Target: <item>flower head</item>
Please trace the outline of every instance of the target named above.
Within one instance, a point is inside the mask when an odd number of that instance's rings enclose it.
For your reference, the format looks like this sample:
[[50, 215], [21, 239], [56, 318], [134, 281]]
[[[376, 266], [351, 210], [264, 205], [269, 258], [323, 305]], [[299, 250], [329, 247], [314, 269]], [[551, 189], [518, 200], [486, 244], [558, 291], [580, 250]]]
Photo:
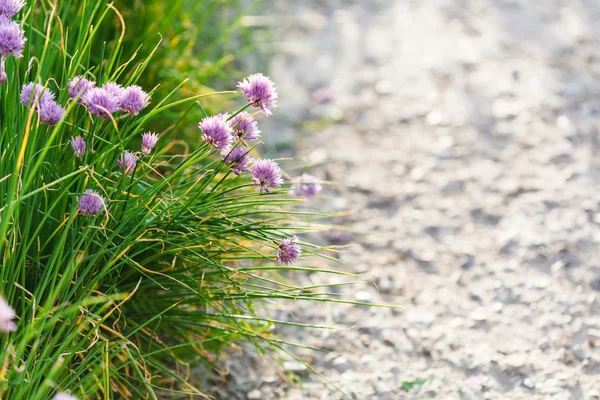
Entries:
[[277, 103], [278, 95], [276, 91], [274, 83], [267, 77], [260, 73], [256, 73], [249, 76], [241, 82], [238, 82], [237, 86], [247, 98], [249, 103], [255, 107], [259, 107], [266, 116], [272, 115], [271, 109], [277, 107]]
[[226, 115], [222, 114], [205, 118], [200, 122], [199, 127], [203, 134], [202, 139], [217, 149], [225, 151], [230, 149], [232, 140], [232, 131], [231, 127], [227, 121]]
[[86, 189], [83, 196], [79, 199], [79, 212], [84, 215], [88, 216], [92, 216], [97, 214], [105, 208], [105, 204], [104, 199], [97, 191], [90, 189]]
[[291, 265], [299, 258], [301, 254], [301, 250], [300, 245], [296, 243], [298, 239], [295, 235], [293, 237], [286, 239], [279, 243], [278, 247], [279, 249], [277, 253], [277, 261], [285, 265]]
[[129, 175], [135, 170], [137, 162], [137, 156], [133, 153], [129, 151], [125, 151], [118, 160], [118, 164], [121, 170], [125, 175]]
[[241, 147], [237, 147], [230, 151], [221, 153], [225, 164], [230, 167], [233, 172], [238, 176], [244, 172], [248, 172], [251, 170], [250, 166], [252, 159], [247, 152], [245, 148]]
[[119, 104], [120, 105], [124, 91], [124, 89], [121, 85], [114, 82], [106, 82], [102, 87], [103, 90], [111, 96], [114, 97]]
[[41, 120], [45, 123], [50, 126], [54, 126], [58, 124], [63, 118], [65, 113], [65, 109], [53, 100], [41, 102], [39, 109], [39, 115]]
[[85, 95], [91, 88], [95, 87], [95, 83], [82, 76], [75, 76], [68, 84], [68, 89], [70, 98], [73, 99], [79, 98], [78, 102], [83, 105], [83, 99]]
[[[0, 15], [0, 53], [4, 58], [12, 56], [18, 58], [22, 57], [22, 54], [26, 39], [23, 31], [17, 23], [9, 19], [5, 15]], [[2, 0], [0, 0], [0, 8], [2, 5]]]
[[0, 15], [8, 18], [12, 18], [16, 14], [23, 8], [25, 4], [24, 0], [0, 0]]
[[81, 158], [82, 158], [85, 152], [86, 148], [86, 144], [84, 140], [79, 136], [75, 137], [72, 137], [70, 142], [76, 157]]
[[48, 89], [43, 86], [36, 83], [31, 82], [27, 84], [24, 84], [22, 89], [21, 96], [21, 104], [25, 106], [34, 105], [38, 100], [40, 105], [43, 103], [53, 101], [55, 97], [53, 93]]
[[150, 97], [141, 87], [136, 85], [132, 85], [122, 90], [121, 100], [121, 109], [126, 112], [133, 115], [137, 115], [140, 111], [148, 105], [150, 101]]
[[148, 155], [149, 155], [156, 144], [159, 138], [158, 134], [149, 132], [142, 134], [142, 153]]
[[57, 393], [53, 399], [54, 400], [76, 400], [78, 399], [74, 396], [64, 393]]
[[103, 119], [111, 120], [111, 114], [120, 110], [120, 96], [113, 89], [109, 90], [104, 87], [100, 88], [94, 87], [87, 91], [83, 98], [83, 103], [87, 105], [89, 112]]
[[270, 193], [270, 187], [275, 188], [279, 188], [283, 182], [281, 170], [277, 163], [269, 159], [259, 159], [254, 162], [252, 168], [253, 182], [255, 186], [260, 186], [260, 193], [262, 193], [263, 189], [268, 193]]
[[4, 299], [5, 298], [0, 297], [0, 332], [11, 332], [16, 329], [16, 325], [13, 320], [15, 316], [15, 312], [10, 306]]
[[300, 177], [295, 179], [295, 181], [291, 188], [290, 194], [294, 196], [300, 196], [309, 197], [317, 195], [321, 191], [322, 187], [319, 179], [318, 178], [308, 174], [304, 174]]
[[230, 120], [229, 123], [233, 130], [234, 136], [236, 138], [243, 141], [246, 140], [253, 140], [257, 139], [260, 135], [260, 130], [258, 130], [258, 125], [254, 117], [246, 112], [242, 112]]

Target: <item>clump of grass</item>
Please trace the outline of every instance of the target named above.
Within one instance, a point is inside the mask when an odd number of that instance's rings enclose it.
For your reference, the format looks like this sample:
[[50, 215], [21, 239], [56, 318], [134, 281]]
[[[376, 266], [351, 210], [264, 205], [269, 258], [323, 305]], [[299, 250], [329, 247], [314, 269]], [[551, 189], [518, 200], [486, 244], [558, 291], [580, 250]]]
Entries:
[[[31, 0], [16, 17], [28, 40], [21, 59], [11, 58], [6, 61], [7, 82], [0, 89], [0, 295], [6, 302], [0, 308], [0, 351], [0, 399], [50, 399], [58, 393], [69, 393], [81, 399], [105, 398], [157, 398], [157, 393], [204, 396], [199, 389], [189, 385], [186, 372], [191, 365], [203, 363], [216, 368], [215, 355], [223, 348], [244, 339], [263, 349], [287, 350], [288, 344], [273, 336], [272, 328], [278, 321], [257, 317], [254, 309], [266, 300], [323, 301], [343, 302], [318, 291], [318, 287], [302, 288], [281, 278], [286, 271], [329, 272], [295, 264], [301, 247], [304, 257], [316, 255], [322, 250], [293, 236], [313, 228], [301, 220], [319, 215], [292, 211], [299, 198], [288, 196], [288, 183], [281, 185], [278, 168], [266, 165], [252, 172], [240, 164], [242, 157], [257, 156], [253, 143], [234, 136], [224, 142], [215, 140], [220, 128], [232, 136], [240, 121], [231, 126], [234, 117], [259, 118], [252, 105], [259, 106], [247, 85], [243, 90], [252, 103], [215, 121], [220, 125], [197, 132], [206, 141], [195, 147], [147, 133], [147, 126], [168, 111], [179, 110], [183, 126], [187, 106], [217, 98], [246, 99], [237, 91], [202, 93], [175, 100], [178, 86], [163, 96], [134, 86], [152, 67], [152, 51], [147, 58], [135, 59], [135, 49], [124, 48], [125, 29], [114, 42], [98, 42], [97, 34], [112, 17], [124, 22], [116, 7], [106, 1], [60, 1], [53, 3]], [[45, 118], [48, 105], [61, 108], [54, 119]], [[96, 88], [78, 89], [85, 76]], [[21, 98], [22, 85], [31, 82], [31, 93]], [[131, 92], [127, 100], [122, 99], [124, 87]]]

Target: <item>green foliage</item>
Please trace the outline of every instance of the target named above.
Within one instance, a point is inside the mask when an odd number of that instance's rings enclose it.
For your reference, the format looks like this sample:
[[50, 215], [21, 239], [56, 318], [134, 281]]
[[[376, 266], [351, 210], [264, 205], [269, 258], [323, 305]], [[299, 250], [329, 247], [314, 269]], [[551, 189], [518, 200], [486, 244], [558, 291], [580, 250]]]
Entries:
[[[243, 25], [244, 16], [255, 8], [259, 0], [254, 1], [253, 6], [244, 8], [239, 0], [202, 0], [198, 1], [180, 0], [117, 0], [116, 7], [121, 11], [127, 27], [127, 33], [124, 37], [123, 46], [129, 49], [137, 49], [138, 56], [143, 58], [148, 56], [151, 48], [147, 43], [162, 40], [153, 57], [153, 66], [139, 80], [146, 87], [157, 87], [156, 94], [161, 97], [169, 94], [173, 87], [187, 79], [186, 85], [174, 95], [174, 99], [182, 98], [228, 88], [236, 81], [232, 77], [242, 78], [235, 59], [255, 50], [256, 46], [252, 41], [252, 29]], [[162, 131], [178, 121], [181, 116], [179, 110], [165, 111], [159, 120], [153, 122], [153, 129]], [[229, 98], [218, 98], [206, 104], [206, 112], [217, 113], [227, 106]], [[115, 19], [111, 29], [106, 29], [104, 33], [108, 40], [112, 40], [121, 33], [121, 27]], [[187, 116], [199, 119], [202, 115], [199, 107], [192, 107]], [[186, 139], [191, 140], [191, 134]]]
[[[215, 356], [222, 347], [243, 339], [260, 347], [285, 351], [289, 345], [271, 334], [276, 321], [256, 316], [253, 308], [266, 300], [343, 301], [330, 298], [317, 287], [299, 288], [282, 277], [288, 271], [316, 272], [311, 266], [283, 267], [273, 263], [279, 240], [312, 228], [298, 218], [319, 218], [316, 214], [290, 211], [298, 200], [287, 196], [285, 188], [267, 196], [259, 195], [247, 175], [234, 176], [209, 145], [190, 146], [163, 133], [154, 154], [141, 158], [135, 172], [128, 177], [119, 172], [117, 161], [124, 150], [137, 151], [141, 134], [163, 117], [172, 122], [171, 133], [187, 127], [189, 106], [202, 110], [198, 101], [209, 104], [218, 99], [231, 100], [237, 92], [199, 90], [198, 81], [154, 92], [151, 106], [137, 117], [118, 115], [114, 122], [91, 117], [84, 107], [68, 99], [67, 82], [74, 76], [84, 74], [101, 84], [111, 79], [125, 85], [162, 78], [157, 71], [167, 65], [168, 53], [158, 65], [152, 59], [155, 50], [144, 36], [124, 34], [110, 41], [105, 36], [114, 29], [114, 20], [126, 21], [107, 0], [58, 0], [54, 6], [44, 0], [31, 1], [20, 14], [28, 41], [23, 59], [6, 61], [9, 80], [0, 90], [0, 293], [17, 312], [17, 331], [0, 335], [0, 399], [50, 399], [58, 390], [72, 393], [79, 398], [157, 398], [157, 392], [203, 395], [185, 380], [187, 367], [201, 362], [216, 368]], [[67, 116], [56, 128], [41, 124], [35, 112], [18, 104], [22, 83], [36, 81], [57, 94], [58, 103], [67, 106]], [[78, 213], [78, 199], [85, 189], [94, 189], [107, 199], [107, 212], [91, 218]], [[75, 158], [68, 139], [81, 134], [89, 146], [83, 160]], [[143, 45], [148, 57], [135, 57], [134, 40]], [[322, 250], [303, 242], [304, 253], [311, 256]], [[180, 12], [186, 1], [174, 1], [174, 12]], [[199, 2], [211, 8], [217, 2]], [[154, 29], [165, 29], [160, 21]]]
[[417, 379], [409, 381], [403, 381], [401, 384], [402, 389], [407, 392], [411, 391], [414, 387], [419, 387], [425, 384], [427, 381], [426, 379], [418, 378]]

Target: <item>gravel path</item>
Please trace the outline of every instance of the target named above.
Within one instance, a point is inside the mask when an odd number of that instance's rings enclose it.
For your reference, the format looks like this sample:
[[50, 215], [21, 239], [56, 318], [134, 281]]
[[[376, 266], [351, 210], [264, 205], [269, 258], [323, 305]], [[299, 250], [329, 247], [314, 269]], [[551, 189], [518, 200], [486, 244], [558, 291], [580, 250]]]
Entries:
[[[600, 399], [600, 138], [597, 127], [600, 101], [600, 2], [589, 0], [500, 1], [486, 0], [350, 0], [340, 1], [279, 1], [270, 13], [288, 22], [276, 38], [280, 53], [273, 59], [271, 75], [280, 90], [280, 108], [264, 127], [265, 142], [293, 140], [295, 151], [309, 162], [330, 162], [310, 171], [327, 180], [341, 182], [349, 187], [330, 186], [307, 206], [343, 213], [333, 222], [366, 235], [335, 233], [313, 238], [327, 244], [353, 243], [339, 255], [345, 270], [376, 277], [372, 282], [339, 289], [349, 300], [402, 305], [401, 311], [371, 307], [295, 305], [277, 312], [279, 318], [337, 326], [336, 331], [281, 330], [286, 339], [332, 351], [328, 353], [296, 352], [355, 399]], [[290, 361], [284, 368], [296, 372], [303, 378], [292, 386], [282, 381], [285, 372], [256, 359], [235, 356], [228, 364], [231, 371], [227, 385], [213, 393], [218, 398], [281, 399], [341, 399], [342, 394]], [[308, 276], [305, 283], [335, 283], [337, 277]]]

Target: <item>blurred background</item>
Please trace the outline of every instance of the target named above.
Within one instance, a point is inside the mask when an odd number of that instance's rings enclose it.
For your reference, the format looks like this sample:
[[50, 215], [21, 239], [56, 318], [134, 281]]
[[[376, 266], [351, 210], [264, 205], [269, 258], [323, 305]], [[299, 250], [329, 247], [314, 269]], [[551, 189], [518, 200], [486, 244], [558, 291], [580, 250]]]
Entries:
[[[273, 117], [259, 121], [269, 157], [292, 158], [307, 166], [292, 173], [308, 172], [330, 182], [321, 196], [306, 203], [306, 209], [332, 212], [333, 230], [307, 238], [321, 244], [340, 246], [335, 267], [356, 274], [357, 285], [330, 287], [348, 300], [402, 306], [398, 309], [336, 305], [290, 304], [270, 311], [279, 319], [336, 326], [336, 331], [318, 331], [289, 327], [278, 332], [287, 340], [327, 351], [298, 350], [294, 353], [355, 399], [600, 399], [600, 139], [598, 128], [600, 82], [600, 2], [595, 0], [320, 0], [157, 2], [138, 0], [129, 5], [128, 28], [163, 32], [159, 76], [147, 76], [148, 84], [191, 77], [190, 92], [231, 87], [248, 72], [265, 71], [278, 85], [280, 107]], [[281, 365], [234, 351], [225, 356], [223, 379], [209, 378], [197, 370], [198, 380], [207, 379], [213, 397], [225, 399], [340, 399], [344, 395], [294, 359], [283, 359]], [[339, 284], [335, 276], [293, 276], [304, 284]], [[165, 16], [143, 22], [147, 12]], [[202, 104], [221, 112], [223, 104]], [[327, 265], [327, 261], [314, 259], [312, 265]], [[176, 123], [165, 119], [163, 130]], [[138, 43], [148, 40], [141, 32]]]

